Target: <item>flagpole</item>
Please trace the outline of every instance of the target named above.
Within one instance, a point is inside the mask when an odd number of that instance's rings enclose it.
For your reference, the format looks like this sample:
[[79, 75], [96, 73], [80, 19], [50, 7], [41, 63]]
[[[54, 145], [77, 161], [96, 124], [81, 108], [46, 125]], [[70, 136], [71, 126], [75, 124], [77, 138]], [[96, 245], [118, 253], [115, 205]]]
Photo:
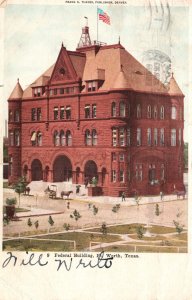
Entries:
[[98, 41], [98, 5], [97, 7], [97, 43]]

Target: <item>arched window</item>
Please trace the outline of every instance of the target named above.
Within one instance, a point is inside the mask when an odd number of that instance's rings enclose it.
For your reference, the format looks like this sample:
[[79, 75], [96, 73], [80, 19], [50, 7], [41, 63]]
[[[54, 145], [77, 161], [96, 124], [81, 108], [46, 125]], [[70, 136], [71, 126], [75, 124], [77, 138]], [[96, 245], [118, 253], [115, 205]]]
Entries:
[[156, 104], [154, 107], [153, 115], [154, 119], [157, 119], [158, 114], [158, 110]]
[[66, 133], [66, 145], [68, 146], [72, 146], [72, 136], [70, 131], [68, 130]]
[[164, 128], [161, 128], [160, 131], [160, 146], [164, 146], [165, 144], [164, 130]]
[[158, 129], [156, 128], [154, 128], [154, 146], [157, 146], [158, 144]]
[[56, 131], [54, 133], [54, 144], [55, 146], [59, 146], [60, 144], [60, 138], [59, 133], [60, 132]]
[[13, 114], [12, 110], [9, 110], [9, 122], [12, 122], [13, 120]]
[[31, 135], [31, 140], [32, 146], [36, 146], [36, 135], [37, 135], [35, 131], [33, 131]]
[[130, 128], [127, 128], [127, 146], [130, 146], [131, 144], [131, 132]]
[[176, 119], [177, 115], [177, 110], [175, 106], [172, 106], [171, 111], [171, 119]]
[[15, 146], [20, 146], [20, 134], [19, 130], [15, 130]]
[[171, 146], [176, 146], [176, 129], [171, 129]]
[[97, 145], [97, 133], [95, 129], [92, 131], [92, 143], [93, 145]]
[[151, 105], [148, 105], [147, 108], [147, 118], [151, 118]]
[[117, 137], [118, 131], [117, 133], [117, 128], [113, 128], [112, 131], [112, 144], [113, 146], [117, 146]]
[[137, 128], [137, 146], [141, 146], [141, 128]]
[[140, 119], [141, 117], [141, 105], [139, 103], [137, 106], [137, 118]]
[[42, 146], [42, 134], [43, 133], [39, 132], [37, 134], [37, 144], [38, 146]]
[[116, 117], [116, 103], [114, 102], [113, 101], [111, 109], [111, 113], [112, 117]]
[[66, 144], [66, 139], [65, 134], [63, 130], [61, 130], [60, 135], [60, 142], [61, 146], [65, 146]]
[[147, 131], [147, 145], [150, 146], [151, 146], [151, 128], [148, 128]]
[[14, 146], [14, 133], [15, 132], [11, 131], [9, 133], [9, 144], [10, 146]]
[[85, 143], [88, 147], [89, 146], [92, 144], [90, 131], [88, 130], [86, 130], [85, 133]]
[[20, 118], [19, 111], [17, 109], [15, 112], [15, 122], [19, 122]]
[[122, 100], [120, 103], [120, 117], [125, 117], [125, 104]]
[[161, 106], [160, 113], [160, 119], [164, 119], [164, 106]]

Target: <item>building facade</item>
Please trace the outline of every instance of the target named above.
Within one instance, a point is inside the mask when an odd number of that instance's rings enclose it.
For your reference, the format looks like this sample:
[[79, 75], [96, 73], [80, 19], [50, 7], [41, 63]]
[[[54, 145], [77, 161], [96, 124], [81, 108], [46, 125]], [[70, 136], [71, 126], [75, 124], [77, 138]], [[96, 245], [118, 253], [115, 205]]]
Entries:
[[55, 64], [40, 76], [27, 89], [23, 91], [18, 81], [8, 100], [9, 110], [9, 120], [8, 124], [9, 136], [9, 183], [15, 183], [21, 175], [25, 175], [28, 181], [36, 181], [40, 180], [51, 182], [71, 181], [75, 184], [84, 184], [91, 181], [93, 177], [97, 177], [103, 195], [119, 196], [123, 191], [127, 195], [132, 195], [135, 191], [143, 195], [159, 194], [161, 190], [165, 193], [171, 193], [176, 189], [180, 190], [184, 188], [183, 181], [183, 128], [184, 124], [183, 109], [184, 96], [174, 78], [173, 73], [169, 85], [165, 86], [132, 56], [120, 43], [113, 45], [101, 45], [88, 43], [90, 45], [81, 45], [74, 51], [69, 51], [62, 45], [61, 49]]

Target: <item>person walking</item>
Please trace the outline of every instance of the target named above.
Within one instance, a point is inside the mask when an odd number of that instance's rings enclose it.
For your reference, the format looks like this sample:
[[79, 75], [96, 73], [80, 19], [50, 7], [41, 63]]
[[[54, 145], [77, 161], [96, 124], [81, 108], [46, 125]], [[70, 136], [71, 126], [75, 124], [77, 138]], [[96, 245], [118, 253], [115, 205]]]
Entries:
[[122, 202], [125, 201], [125, 192], [122, 192], [121, 198], [122, 196]]
[[161, 202], [163, 199], [163, 192], [161, 190], [160, 194]]

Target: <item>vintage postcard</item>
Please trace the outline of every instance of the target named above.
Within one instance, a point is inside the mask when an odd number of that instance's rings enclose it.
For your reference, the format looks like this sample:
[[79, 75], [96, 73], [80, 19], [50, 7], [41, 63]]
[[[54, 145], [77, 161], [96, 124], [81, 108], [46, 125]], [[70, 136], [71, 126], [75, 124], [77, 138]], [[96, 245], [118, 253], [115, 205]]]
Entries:
[[[190, 286], [190, 195], [191, 191], [190, 144], [191, 109], [190, 105], [191, 59], [191, 30], [190, 24], [192, 4], [186, 1], [153, 0], [133, 1], [76, 1], [2, 1], [1, 6], [1, 52], [2, 56], [0, 80], [2, 108], [1, 112], [2, 144], [2, 221], [1, 283], [3, 294], [2, 299], [110, 299], [170, 299], [174, 297], [181, 299], [191, 299], [192, 293]], [[15, 290], [9, 278], [23, 277], [23, 283]], [[174, 287], [168, 283], [172, 275], [175, 282]]]

